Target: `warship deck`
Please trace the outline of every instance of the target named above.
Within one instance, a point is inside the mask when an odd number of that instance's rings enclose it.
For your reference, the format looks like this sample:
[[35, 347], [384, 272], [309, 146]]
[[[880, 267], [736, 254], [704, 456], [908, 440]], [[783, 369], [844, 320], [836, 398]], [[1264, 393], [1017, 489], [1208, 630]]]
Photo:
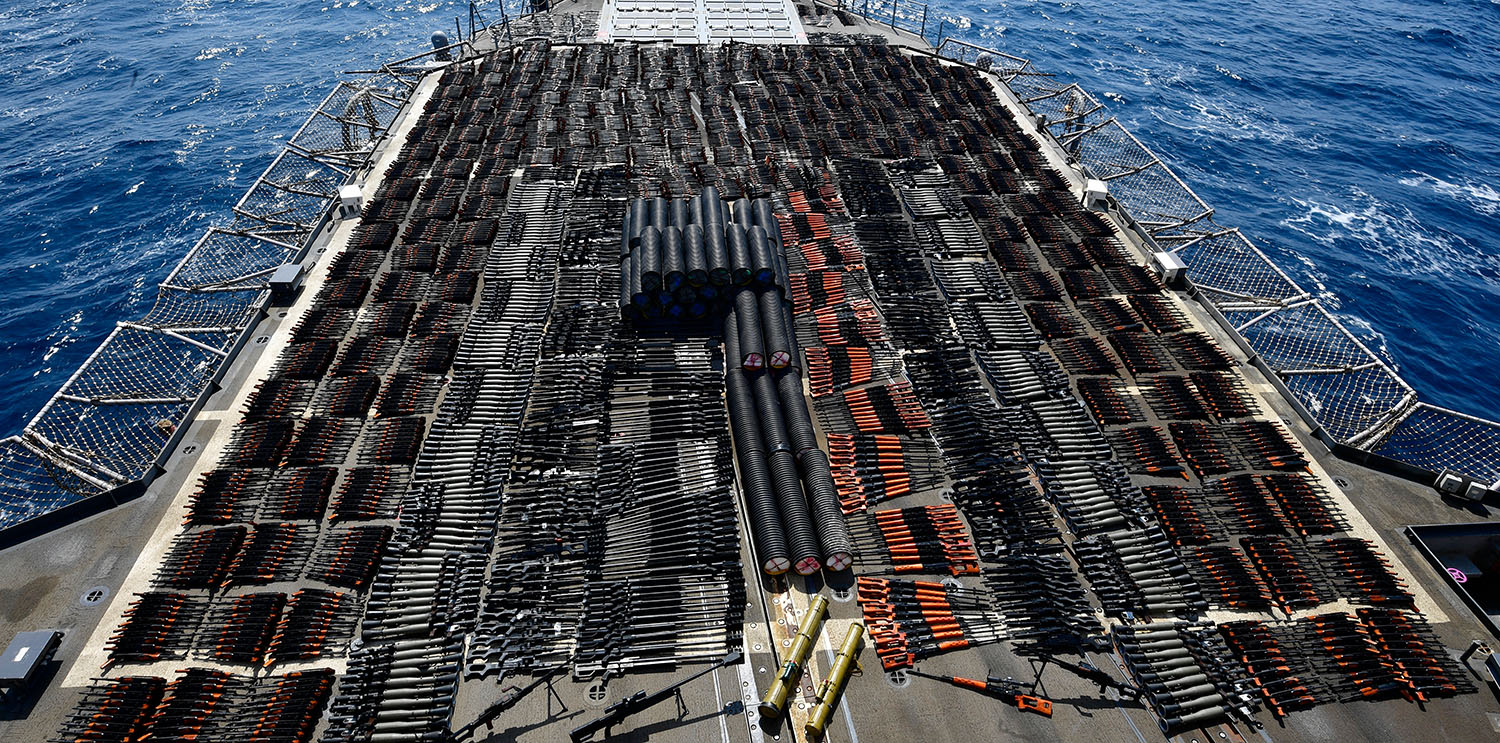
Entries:
[[[837, 409], [846, 393], [903, 384], [938, 428], [982, 392], [1010, 483], [1037, 492], [1069, 442], [1024, 440], [1015, 410], [1072, 404], [1081, 378], [1110, 379], [1135, 410], [1130, 424], [1101, 424], [1097, 441], [1117, 442], [1121, 429], [1203, 421], [1171, 417], [1147, 383], [1195, 371], [1150, 331], [1134, 331], [1166, 369], [1081, 373], [1058, 354], [1065, 341], [1118, 350], [1111, 327], [1079, 312], [1094, 300], [1132, 295], [1098, 271], [1098, 290], [1042, 236], [1083, 201], [1087, 180], [994, 75], [933, 56], [920, 38], [849, 15], [779, 3], [741, 4], [717, 17], [713, 2], [556, 6], [549, 39], [479, 39], [480, 55], [423, 77], [363, 181], [364, 215], [334, 223], [307, 254], [308, 279], [295, 301], [260, 321], [255, 348], [236, 357], [219, 391], [185, 431], [176, 457], [142, 498], [5, 550], [0, 595], [0, 638], [46, 626], [66, 633], [37, 690], [0, 703], [0, 738], [51, 740], [90, 709], [86, 694], [128, 677], [176, 681], [194, 667], [233, 687], [230, 705], [157, 737], [203, 732], [209, 739], [558, 741], [620, 699], [669, 685], [734, 649], [747, 659], [686, 684], [679, 698], [627, 718], [610, 739], [668, 741], [806, 740], [802, 727], [847, 626], [865, 622], [853, 575], [952, 582], [980, 595], [992, 589], [980, 574], [893, 573], [867, 512], [956, 504], [987, 571], [1012, 558], [973, 516], [977, 495], [954, 475], [961, 457], [921, 426], [899, 435], [937, 453], [940, 462], [903, 496], [870, 491], [868, 508], [851, 509], [860, 556], [850, 572], [771, 577], [758, 570], [722, 399], [723, 346], [712, 323], [658, 331], [621, 322], [617, 308], [621, 219], [631, 198], [692, 196], [713, 185], [727, 198], [768, 197], [781, 223], [792, 273], [817, 290], [792, 300], [802, 350], [825, 350], [816, 311], [864, 299], [884, 332], [872, 379], [818, 377], [807, 386], [821, 441], [864, 434]], [[1034, 691], [1055, 703], [1051, 719], [936, 681], [885, 671], [869, 639], [826, 734], [829, 741], [1156, 740], [1166, 737], [1151, 707], [1049, 666]], [[1182, 316], [1172, 333], [1214, 337], [1252, 410], [1236, 420], [1280, 423], [1310, 459], [1303, 473], [1341, 520], [1334, 536], [1368, 539], [1389, 561], [1451, 660], [1487, 632], [1399, 532], [1404, 525], [1489, 519], [1483, 505], [1459, 510], [1428, 489], [1333, 458], [1200, 305], [1182, 293], [1142, 287]], [[1500, 734], [1500, 700], [1473, 658], [1463, 670], [1475, 693], [1351, 702], [1336, 690], [1319, 704], [1278, 718], [1266, 709], [1169, 734], [1175, 740], [1486, 740]], [[728, 507], [740, 558], [634, 554], [614, 498], [650, 513], [653, 486], [641, 473], [705, 485], [703, 504]], [[240, 649], [222, 638], [257, 612], [252, 596], [274, 596], [285, 616], [299, 592], [340, 593], [342, 618], [304, 655]], [[755, 712], [813, 595], [829, 596], [832, 610], [784, 724], [768, 723]], [[1036, 655], [1015, 638], [918, 659], [923, 673], [1038, 680]], [[172, 619], [194, 625], [145, 658], [115, 636], [142, 593], [173, 594]], [[305, 728], [250, 733], [289, 674], [333, 671]], [[1202, 619], [1278, 622], [1372, 606], [1330, 580], [1314, 603], [1290, 610], [1233, 608], [1210, 597]], [[1037, 352], [1064, 373], [1038, 395], [1008, 387], [981, 369], [986, 352]], [[393, 652], [421, 660], [407, 670], [437, 679], [416, 697], [391, 694], [367, 680]], [[1066, 195], [1070, 210], [1006, 214], [1029, 229], [1017, 239], [997, 239], [984, 216], [1041, 193]], [[1035, 340], [985, 342], [989, 305], [1006, 305], [1039, 323]], [[1112, 205], [1099, 215], [1126, 266], [1150, 266], [1151, 250]], [[1167, 478], [1131, 471], [1134, 485], [1200, 487], [1227, 477], [1276, 473], [1243, 457], [1224, 471]], [[1172, 612], [1109, 613], [1081, 572], [1058, 593], [1087, 588], [1098, 634]], [[1052, 651], [1125, 679], [1118, 652], [1101, 645], [1087, 653]], [[499, 714], [487, 712], [510, 688], [556, 667], [562, 672]], [[1053, 509], [1045, 525], [1060, 556], [1085, 535]], [[247, 476], [249, 497], [210, 499], [205, 477]], [[633, 570], [671, 577], [662, 603], [638, 595]], [[646, 22], [669, 16], [678, 44], [643, 43]], [[288, 500], [314, 470], [328, 481], [309, 506]], [[238, 545], [236, 557], [193, 548], [213, 533]], [[1215, 545], [1252, 534], [1217, 514]], [[1076, 320], [1053, 336], [1037, 321], [1055, 310]], [[1015, 596], [990, 593], [994, 613], [1021, 615]], [[1010, 154], [1014, 172], [999, 179], [979, 162]], [[625, 589], [649, 611], [636, 616], [607, 594]], [[403, 581], [437, 564], [437, 583], [403, 589]], [[1020, 272], [1061, 289], [1031, 291]], [[262, 537], [270, 556], [244, 566]], [[957, 388], [934, 385], [946, 368]], [[220, 558], [204, 577], [193, 565]]]

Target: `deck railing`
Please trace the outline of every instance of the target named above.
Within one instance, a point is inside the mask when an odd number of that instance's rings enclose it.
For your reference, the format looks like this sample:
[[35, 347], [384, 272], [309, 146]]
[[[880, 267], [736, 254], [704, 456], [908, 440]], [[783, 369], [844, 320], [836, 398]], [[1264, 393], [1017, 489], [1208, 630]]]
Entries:
[[929, 17], [930, 10], [928, 4], [912, 0], [816, 0], [820, 5], [857, 16], [867, 22], [886, 26], [896, 31], [905, 32], [924, 39], [931, 33], [937, 31], [936, 17]]
[[226, 222], [210, 228], [159, 285], [154, 306], [139, 320], [120, 323], [17, 435], [0, 440], [0, 547], [41, 530], [105, 508], [140, 493], [163, 469], [195, 414], [218, 387], [233, 358], [251, 339], [270, 302], [270, 274], [281, 265], [300, 262], [331, 220], [338, 188], [358, 177], [412, 90], [409, 72], [383, 70], [339, 81], [233, 207]]
[[1221, 226], [1211, 208], [1149, 148], [1122, 126], [1099, 101], [1079, 86], [1038, 70], [1029, 60], [953, 38], [940, 39], [937, 54], [986, 69], [998, 76], [1072, 160], [1107, 185], [1110, 193], [1135, 221], [1133, 227], [1158, 249], [1177, 254], [1187, 266], [1193, 293], [1297, 409], [1315, 434], [1343, 456], [1429, 483], [1447, 469], [1491, 485], [1500, 480], [1500, 423], [1422, 402], [1415, 390], [1383, 359], [1347, 330], [1344, 324], [1237, 229]]

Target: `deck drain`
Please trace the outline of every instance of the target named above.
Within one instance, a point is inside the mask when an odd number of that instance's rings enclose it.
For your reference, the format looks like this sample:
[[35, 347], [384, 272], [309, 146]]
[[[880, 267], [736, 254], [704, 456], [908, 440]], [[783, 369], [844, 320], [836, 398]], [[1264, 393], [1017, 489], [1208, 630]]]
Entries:
[[1334, 476], [1333, 479], [1334, 483], [1341, 489], [1346, 491], [1352, 488], [1352, 482], [1344, 476]]
[[894, 688], [903, 689], [910, 685], [912, 679], [907, 673], [905, 669], [897, 669], [885, 673], [884, 676], [887, 683]]
[[87, 607], [92, 607], [101, 604], [109, 595], [109, 587], [100, 585], [89, 589], [80, 597], [80, 605]]
[[263, 335], [256, 337], [255, 342], [257, 345], [261, 345], [266, 344], [269, 340], [269, 336]]
[[605, 706], [608, 699], [608, 693], [605, 683], [601, 680], [596, 680], [589, 685], [585, 692], [585, 697], [587, 705], [591, 707], [600, 708]]
[[188, 444], [183, 447], [181, 451], [183, 455], [190, 455], [196, 452], [198, 448], [196, 444]]

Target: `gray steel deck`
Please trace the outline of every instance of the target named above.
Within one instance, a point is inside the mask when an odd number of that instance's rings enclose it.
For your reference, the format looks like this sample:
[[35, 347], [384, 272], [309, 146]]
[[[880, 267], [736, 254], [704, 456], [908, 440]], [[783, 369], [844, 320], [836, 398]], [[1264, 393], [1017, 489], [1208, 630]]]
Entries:
[[[294, 305], [262, 321], [256, 334], [267, 339], [259, 353], [243, 353], [234, 363], [221, 390], [187, 430], [167, 472], [140, 499], [1, 552], [7, 575], [0, 582], [0, 642], [21, 630], [54, 627], [67, 633], [55, 660], [39, 675], [46, 689], [0, 706], [0, 740], [43, 740], [54, 734], [90, 679], [102, 675], [103, 641], [113, 632], [131, 595], [144, 589], [177, 529], [195, 482], [222, 450], [251, 390], [263, 378], [323, 281], [328, 257], [342, 250], [354, 227], [347, 222], [322, 238], [326, 253], [310, 253], [310, 282]], [[1057, 704], [1052, 720], [1024, 714], [995, 701], [919, 678], [902, 681], [886, 677], [867, 646], [863, 672], [851, 683], [827, 739], [841, 742], [919, 739], [937, 743], [979, 740], [1154, 740], [1162, 737], [1151, 714], [1137, 704], [1121, 702], [1057, 668], [1045, 671], [1040, 690]], [[769, 580], [750, 567], [743, 574], [749, 593], [745, 630], [746, 665], [719, 670], [683, 689], [684, 715], [669, 703], [632, 718], [617, 739], [665, 741], [802, 740], [801, 726], [816, 685], [832, 656], [832, 643], [860, 613], [853, 599], [836, 600], [787, 727], [762, 727], [753, 705], [776, 672], [779, 657], [812, 593], [826, 589], [821, 579]], [[1438, 499], [1433, 491], [1335, 459], [1300, 426], [1298, 417], [1250, 365], [1236, 368], [1318, 460], [1315, 469], [1344, 497], [1359, 534], [1382, 543], [1418, 595], [1418, 603], [1454, 654], [1487, 633], [1398, 532], [1406, 524], [1489, 519], [1482, 505], [1462, 510]], [[1183, 741], [1270, 739], [1280, 741], [1363, 740], [1488, 740], [1500, 735], [1500, 697], [1481, 682], [1479, 693], [1417, 705], [1402, 701], [1327, 705], [1292, 714], [1283, 724], [1262, 711], [1263, 731], [1233, 724], [1178, 736]], [[566, 730], [600, 713], [609, 702], [666, 685], [692, 669], [632, 674], [611, 681], [601, 694], [563, 677], [554, 686], [567, 710], [541, 689], [474, 735], [475, 740], [553, 741], [566, 739]], [[1034, 667], [1003, 644], [923, 660], [922, 671], [977, 676], [992, 674], [1030, 680]], [[493, 678], [463, 683], [452, 722], [456, 728], [472, 721], [501, 694]], [[808, 32], [867, 33], [914, 45], [918, 40], [887, 28], [821, 16], [802, 18], [793, 25]], [[165, 676], [185, 663], [113, 668], [108, 675], [152, 673]], [[611, 38], [641, 40], [645, 34], [625, 21], [617, 6]], [[1218, 327], [1190, 300], [1182, 302], [1198, 329], [1221, 337]], [[410, 114], [398, 124], [382, 162], [390, 162], [416, 117]], [[942, 503], [934, 490], [903, 498], [896, 506]], [[555, 10], [562, 16], [595, 10], [585, 3], [565, 3]], [[419, 111], [437, 81], [429, 77], [410, 108]], [[702, 18], [696, 15], [691, 34], [679, 23], [684, 39], [703, 40]], [[650, 3], [636, 3], [636, 13], [645, 18]], [[1094, 657], [1102, 666], [1117, 671], [1106, 656]], [[1121, 233], [1137, 251], [1143, 248], [1129, 233]], [[1019, 105], [997, 86], [1006, 104]]]

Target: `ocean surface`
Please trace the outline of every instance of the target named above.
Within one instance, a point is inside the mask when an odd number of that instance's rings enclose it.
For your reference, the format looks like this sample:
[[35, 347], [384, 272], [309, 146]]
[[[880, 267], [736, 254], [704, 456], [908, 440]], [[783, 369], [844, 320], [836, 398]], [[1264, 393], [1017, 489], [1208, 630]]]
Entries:
[[[1471, 413], [1500, 418], [1500, 95], [1500, 5], [1490, 0], [1335, 2], [1331, 0], [1195, 0], [977, 3], [953, 1], [936, 4], [951, 34], [1024, 57], [1089, 89], [1217, 209], [1220, 222], [1242, 228], [1388, 360], [1429, 400]], [[154, 298], [154, 287], [207, 227], [228, 220], [229, 209], [343, 71], [425, 50], [432, 30], [452, 30], [467, 2], [120, 0], [29, 1], [0, 8], [0, 436], [19, 430], [120, 320], [143, 316]]]

